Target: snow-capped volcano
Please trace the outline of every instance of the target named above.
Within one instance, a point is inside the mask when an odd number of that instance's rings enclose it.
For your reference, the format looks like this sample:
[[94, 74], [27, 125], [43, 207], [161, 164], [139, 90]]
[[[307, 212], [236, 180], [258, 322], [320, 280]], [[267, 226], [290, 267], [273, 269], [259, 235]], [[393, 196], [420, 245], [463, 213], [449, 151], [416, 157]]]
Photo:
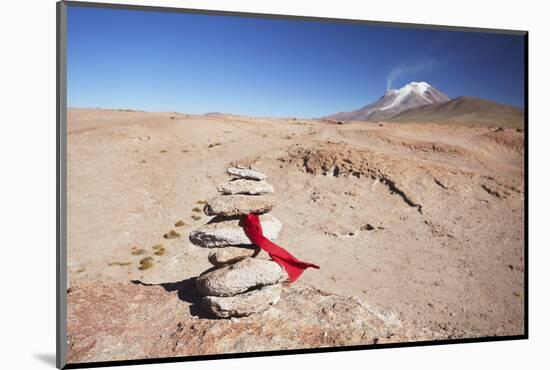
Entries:
[[390, 89], [378, 100], [355, 111], [338, 113], [324, 118], [340, 120], [355, 120], [378, 121], [388, 119], [408, 109], [434, 103], [446, 102], [450, 100], [448, 96], [438, 90], [425, 82], [412, 82], [399, 89]]

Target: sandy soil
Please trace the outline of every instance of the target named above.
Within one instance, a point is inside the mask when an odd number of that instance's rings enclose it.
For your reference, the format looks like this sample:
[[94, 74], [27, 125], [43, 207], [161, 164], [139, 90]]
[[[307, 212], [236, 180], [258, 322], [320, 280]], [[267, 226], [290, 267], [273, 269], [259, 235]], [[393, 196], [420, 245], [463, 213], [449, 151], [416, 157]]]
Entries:
[[[321, 265], [321, 270], [307, 270], [300, 280], [326, 291], [357, 297], [398, 314], [405, 322], [425, 328], [443, 329], [455, 337], [523, 334], [524, 280], [524, 162], [523, 133], [513, 129], [475, 128], [458, 126], [354, 123], [345, 126], [313, 120], [258, 119], [222, 115], [190, 116], [182, 114], [83, 109], [70, 109], [68, 127], [68, 276], [70, 284], [78, 280], [125, 281], [137, 279], [147, 283], [169, 283], [193, 277], [210, 267], [207, 257], [209, 250], [193, 246], [187, 238], [189, 230], [204, 223], [210, 218], [193, 209], [216, 194], [216, 185], [227, 179], [225, 169], [230, 164], [252, 164], [265, 172], [275, 187], [278, 204], [273, 213], [284, 225], [278, 243], [294, 253], [297, 257]], [[154, 267], [141, 271], [139, 261], [146, 256], [154, 257]], [[182, 236], [166, 240], [163, 235], [173, 229]], [[154, 255], [156, 244], [164, 244], [165, 254]], [[180, 219], [186, 226], [173, 226]]]

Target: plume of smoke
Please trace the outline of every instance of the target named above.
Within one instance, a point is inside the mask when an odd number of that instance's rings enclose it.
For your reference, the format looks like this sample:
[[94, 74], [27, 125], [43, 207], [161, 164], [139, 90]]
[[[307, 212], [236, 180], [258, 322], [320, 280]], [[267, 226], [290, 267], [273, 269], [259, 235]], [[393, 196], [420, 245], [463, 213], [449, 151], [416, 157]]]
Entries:
[[387, 78], [387, 90], [391, 89], [393, 84], [397, 79], [411, 75], [419, 72], [425, 70], [432, 69], [435, 65], [435, 60], [427, 58], [421, 59], [406, 65], [402, 65], [394, 67], [390, 72]]

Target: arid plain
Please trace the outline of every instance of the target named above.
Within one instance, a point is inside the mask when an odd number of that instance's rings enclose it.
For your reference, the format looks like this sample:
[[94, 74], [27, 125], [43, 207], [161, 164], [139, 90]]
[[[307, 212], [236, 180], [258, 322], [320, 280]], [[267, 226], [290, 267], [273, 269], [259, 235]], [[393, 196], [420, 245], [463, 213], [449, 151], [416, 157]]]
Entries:
[[[304, 260], [320, 265], [320, 270], [307, 270], [297, 283], [339, 295], [356, 298], [392, 313], [412, 328], [444, 332], [448, 338], [478, 337], [524, 334], [524, 130], [494, 125], [475, 127], [429, 123], [380, 123], [354, 122], [343, 125], [324, 120], [253, 118], [219, 114], [198, 115], [93, 109], [68, 109], [68, 285], [126, 283], [137, 280], [145, 284], [173, 283], [195, 277], [208, 268], [208, 250], [191, 245], [187, 233], [208, 220], [202, 211], [204, 201], [216, 195], [216, 185], [228, 179], [224, 169], [231, 165], [251, 165], [263, 171], [275, 188], [277, 204], [272, 213], [284, 224], [277, 243]], [[149, 256], [153, 261], [144, 268], [140, 261]], [[173, 238], [164, 236], [174, 230]]]

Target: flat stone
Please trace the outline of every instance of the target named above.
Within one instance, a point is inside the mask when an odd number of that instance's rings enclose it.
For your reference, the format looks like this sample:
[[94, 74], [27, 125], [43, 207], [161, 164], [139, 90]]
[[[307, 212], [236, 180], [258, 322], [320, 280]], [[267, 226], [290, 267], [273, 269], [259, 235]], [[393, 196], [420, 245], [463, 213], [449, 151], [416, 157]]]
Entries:
[[274, 192], [274, 189], [272, 185], [264, 181], [259, 181], [244, 179], [236, 179], [231, 181], [225, 182], [219, 185], [217, 189], [219, 193], [226, 194], [237, 194], [260, 195]]
[[[242, 227], [242, 222], [243, 216], [234, 216], [230, 217], [222, 216], [217, 216], [206, 224], [190, 232], [189, 239], [193, 244], [201, 247], [210, 248], [224, 247], [234, 245], [252, 245], [251, 241], [247, 237]], [[281, 221], [270, 215], [266, 214], [260, 216], [260, 220], [264, 236], [271, 240], [277, 239], [282, 226]]]
[[240, 195], [220, 195], [208, 201], [204, 208], [204, 213], [210, 216], [217, 215], [228, 216], [245, 215], [251, 213], [261, 214], [271, 211], [275, 205], [275, 197], [271, 195], [252, 196]]
[[270, 260], [257, 258], [248, 258], [234, 264], [216, 269], [212, 271], [205, 273], [197, 278], [196, 283], [197, 290], [204, 296], [211, 296], [228, 297], [248, 291], [252, 288], [275, 284], [281, 282], [287, 278], [286, 272], [275, 262]]
[[249, 247], [227, 247], [223, 248], [217, 248], [209, 253], [208, 258], [209, 262], [214, 266], [219, 267], [234, 263], [246, 258], [252, 257], [258, 254], [260, 250], [259, 248]]
[[202, 299], [202, 307], [217, 317], [222, 318], [239, 317], [248, 316], [255, 313], [260, 313], [266, 310], [276, 303], [279, 299], [281, 294], [282, 288], [281, 284], [263, 286], [262, 288], [250, 291], [231, 297], [225, 297], [207, 296]]
[[263, 180], [267, 178], [268, 177], [264, 174], [260, 172], [255, 169], [242, 167], [231, 167], [227, 169], [227, 173], [231, 175], [239, 178], [255, 180]]

